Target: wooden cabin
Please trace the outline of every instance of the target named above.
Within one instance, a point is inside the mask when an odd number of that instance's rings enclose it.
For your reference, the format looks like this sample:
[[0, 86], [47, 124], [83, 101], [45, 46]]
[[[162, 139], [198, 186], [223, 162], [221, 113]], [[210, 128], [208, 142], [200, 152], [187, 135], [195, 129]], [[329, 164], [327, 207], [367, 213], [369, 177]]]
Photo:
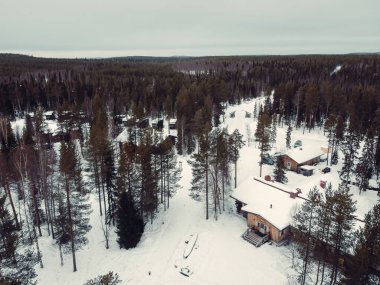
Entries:
[[304, 200], [296, 199], [301, 192], [288, 189], [283, 184], [258, 178], [250, 177], [236, 188], [231, 196], [237, 201], [238, 212], [247, 218], [247, 231], [243, 234], [243, 238], [255, 245], [259, 246], [268, 240], [280, 245], [289, 241], [290, 231], [291, 213], [298, 203], [300, 203]]
[[283, 155], [282, 156], [282, 160], [285, 168], [292, 171], [299, 172], [299, 168], [302, 166], [307, 165], [313, 165], [319, 163], [321, 159], [321, 156], [325, 153], [320, 149], [316, 148], [304, 147], [299, 147], [291, 150], [287, 153]]

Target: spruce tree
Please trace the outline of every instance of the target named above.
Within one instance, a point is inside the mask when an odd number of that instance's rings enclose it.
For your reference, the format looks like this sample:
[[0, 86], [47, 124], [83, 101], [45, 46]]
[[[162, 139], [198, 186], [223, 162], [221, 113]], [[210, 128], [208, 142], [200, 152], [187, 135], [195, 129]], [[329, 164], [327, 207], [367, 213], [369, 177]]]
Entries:
[[274, 180], [276, 181], [284, 184], [287, 183], [288, 179], [286, 177], [286, 173], [284, 169], [283, 158], [282, 156], [277, 157], [276, 166], [274, 170]]
[[344, 140], [341, 146], [344, 156], [343, 166], [339, 174], [341, 179], [345, 183], [349, 183], [351, 176], [355, 169], [355, 163], [357, 158], [359, 146], [360, 144], [360, 140], [356, 124], [357, 124], [357, 121], [353, 119], [354, 120], [350, 121], [349, 128], [344, 136]]
[[132, 198], [130, 194], [126, 192], [120, 193], [120, 195], [117, 213], [116, 218], [116, 223], [118, 239], [117, 241], [120, 247], [126, 249], [133, 248], [137, 245], [140, 240], [144, 230], [144, 223], [137, 210], [135, 206]]

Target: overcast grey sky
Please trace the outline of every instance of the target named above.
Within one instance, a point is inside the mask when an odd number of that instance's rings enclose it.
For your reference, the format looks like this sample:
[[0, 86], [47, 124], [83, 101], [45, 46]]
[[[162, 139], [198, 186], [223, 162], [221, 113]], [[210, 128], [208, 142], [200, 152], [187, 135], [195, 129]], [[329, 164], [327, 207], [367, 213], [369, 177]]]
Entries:
[[0, 0], [0, 52], [20, 52], [37, 56], [68, 57], [95, 57], [139, 55], [169, 56], [176, 55], [221, 55], [266, 54], [380, 52], [380, 0], [196, 0], [73, 0]]

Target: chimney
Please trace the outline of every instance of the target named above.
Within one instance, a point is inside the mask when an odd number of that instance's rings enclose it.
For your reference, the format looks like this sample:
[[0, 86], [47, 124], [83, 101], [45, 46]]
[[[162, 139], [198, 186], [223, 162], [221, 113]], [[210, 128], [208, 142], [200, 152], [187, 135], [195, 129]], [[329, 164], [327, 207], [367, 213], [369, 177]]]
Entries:
[[265, 181], [271, 181], [271, 176], [269, 175], [265, 175]]

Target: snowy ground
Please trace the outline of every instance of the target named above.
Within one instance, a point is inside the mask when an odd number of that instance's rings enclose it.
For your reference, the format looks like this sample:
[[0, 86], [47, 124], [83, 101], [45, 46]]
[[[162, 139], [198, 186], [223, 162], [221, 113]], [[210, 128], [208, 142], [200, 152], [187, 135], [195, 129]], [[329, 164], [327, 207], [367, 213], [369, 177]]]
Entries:
[[[59, 253], [48, 237], [41, 239], [41, 244], [44, 254], [45, 269], [38, 269], [38, 284], [52, 284], [53, 279], [56, 284], [82, 284], [88, 279], [111, 270], [119, 274], [124, 284], [236, 284], [237, 280], [243, 281], [248, 280], [255, 285], [267, 279], [267, 284], [286, 284], [290, 263], [284, 248], [278, 248], [269, 244], [256, 248], [242, 239], [241, 234], [246, 230], [246, 223], [244, 219], [234, 214], [231, 205], [217, 222], [212, 218], [206, 222], [203, 204], [192, 200], [188, 195], [191, 178], [191, 169], [183, 158], [183, 171], [182, 188], [172, 200], [169, 210], [161, 213], [152, 225], [148, 225], [141, 241], [137, 248], [130, 250], [120, 250], [115, 242], [116, 234], [112, 236], [113, 241], [110, 249], [106, 250], [104, 245], [97, 208], [95, 207], [91, 219], [92, 229], [88, 235], [90, 241], [88, 246], [79, 252], [77, 257], [78, 269], [77, 273], [72, 272], [71, 254], [65, 255], [65, 264], [62, 268], [59, 264]], [[186, 242], [193, 233], [198, 233], [198, 239], [193, 251], [187, 259], [182, 258], [186, 246]], [[189, 268], [192, 273], [189, 278], [179, 273], [182, 268]], [[96, 206], [96, 197], [92, 197], [92, 203]]]
[[[234, 213], [234, 201], [230, 200], [225, 212], [215, 221], [212, 217], [206, 222], [203, 203], [192, 200], [188, 194], [191, 183], [191, 169], [187, 162], [188, 157], [180, 157], [183, 166], [182, 179], [180, 183], [182, 187], [171, 201], [170, 207], [165, 213], [162, 209], [152, 224], [148, 224], [141, 241], [136, 249], [128, 250], [120, 250], [116, 242], [116, 234], [112, 232], [110, 249], [106, 250], [95, 195], [91, 199], [93, 210], [91, 217], [92, 230], [88, 234], [89, 244], [77, 254], [78, 271], [73, 273], [70, 253], [64, 256], [65, 265], [61, 268], [58, 250], [46, 233], [40, 241], [43, 253], [44, 269], [37, 268], [38, 284], [82, 284], [87, 280], [100, 274], [104, 274], [111, 270], [119, 275], [124, 284], [240, 284], [288, 284], [288, 276], [294, 275], [291, 265], [291, 255], [287, 247], [278, 247], [266, 243], [258, 249], [242, 239], [241, 235], [246, 229], [246, 221]], [[252, 118], [245, 118], [245, 111], [252, 112], [254, 108], [254, 100], [228, 109], [224, 124], [231, 132], [237, 128], [247, 137], [247, 125], [253, 139], [256, 123]], [[238, 163], [238, 184], [251, 175], [259, 176], [259, 153], [253, 141], [241, 150], [241, 157]], [[320, 179], [326, 180], [336, 186], [339, 182], [337, 171], [341, 166], [332, 166], [332, 172], [328, 174], [317, 173], [310, 177], [305, 177], [295, 173], [287, 172], [290, 188], [308, 189], [319, 184]], [[300, 138], [304, 144], [319, 147], [327, 143], [323, 135], [323, 130], [316, 130], [311, 133], [302, 134], [302, 130], [295, 130], [292, 136], [292, 142]], [[360, 195], [354, 186], [352, 190], [358, 202], [358, 215], [363, 216], [373, 205], [378, 200], [374, 191], [368, 191]], [[186, 260], [182, 257], [191, 234], [198, 234], [198, 240], [191, 254]], [[277, 137], [276, 150], [285, 149], [285, 138], [286, 126], [277, 129]], [[274, 166], [263, 165], [263, 175], [272, 173]], [[189, 278], [180, 273], [181, 268], [188, 268], [192, 273]], [[229, 112], [236, 111], [235, 118], [229, 118]], [[319, 169], [325, 165], [318, 165]]]

